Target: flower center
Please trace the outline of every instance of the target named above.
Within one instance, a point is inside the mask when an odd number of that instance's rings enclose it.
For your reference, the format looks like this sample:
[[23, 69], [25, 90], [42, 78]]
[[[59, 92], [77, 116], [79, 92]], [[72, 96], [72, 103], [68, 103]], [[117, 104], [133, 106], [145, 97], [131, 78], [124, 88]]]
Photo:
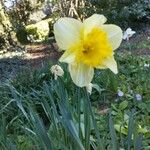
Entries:
[[112, 47], [109, 41], [108, 42], [108, 37], [106, 32], [99, 28], [95, 28], [97, 27], [93, 28], [91, 32], [86, 35], [85, 37], [82, 35], [83, 38], [82, 39], [79, 43], [72, 47], [75, 52], [76, 58], [76, 62], [85, 64], [92, 67], [98, 67], [99, 65], [103, 65], [103, 61], [108, 57], [113, 55], [113, 52]]

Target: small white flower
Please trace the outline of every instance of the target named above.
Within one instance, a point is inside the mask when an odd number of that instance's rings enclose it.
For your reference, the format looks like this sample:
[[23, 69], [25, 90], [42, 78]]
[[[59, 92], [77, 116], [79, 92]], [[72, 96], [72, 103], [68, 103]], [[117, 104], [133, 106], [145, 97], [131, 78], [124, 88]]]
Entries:
[[141, 101], [142, 100], [142, 96], [140, 94], [136, 94], [135, 97], [137, 101]]
[[150, 64], [144, 64], [144, 67], [150, 67]]
[[132, 38], [133, 34], [137, 33], [130, 28], [126, 28], [128, 29], [125, 31], [123, 35], [123, 39], [128, 41], [131, 36]]
[[62, 68], [58, 65], [53, 65], [50, 70], [51, 70], [51, 73], [54, 74], [54, 79], [57, 80], [58, 76], [63, 76], [64, 72]]
[[89, 83], [86, 87], [87, 92], [91, 95], [92, 91], [93, 85], [92, 83]]
[[120, 98], [121, 97], [125, 94], [120, 90], [119, 89], [117, 94]]

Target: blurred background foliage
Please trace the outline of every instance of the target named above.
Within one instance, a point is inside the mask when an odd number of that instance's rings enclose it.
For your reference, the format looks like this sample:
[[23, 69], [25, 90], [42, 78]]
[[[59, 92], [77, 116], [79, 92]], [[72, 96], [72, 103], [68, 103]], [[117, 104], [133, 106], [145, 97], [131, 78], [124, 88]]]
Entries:
[[[121, 26], [125, 28], [126, 28], [129, 26], [135, 26], [140, 22], [144, 23], [145, 22], [149, 21], [150, 9], [150, 1], [148, 0], [106, 0], [108, 1], [102, 0], [89, 0], [93, 6], [92, 8], [96, 7], [95, 8], [94, 12], [105, 14], [110, 22], [116, 23]], [[93, 9], [87, 9], [90, 11]]]
[[[65, 73], [63, 77], [56, 81], [50, 71], [50, 68], [54, 62], [50, 62], [46, 65], [42, 63], [41, 67], [37, 68], [32, 65], [28, 66], [18, 74], [14, 74], [13, 78], [9, 76], [5, 82], [0, 84], [0, 149], [4, 150], [13, 149], [28, 150], [36, 149], [34, 150], [49, 149], [75, 150], [83, 149], [83, 145], [86, 150], [94, 149], [123, 150], [130, 149], [141, 150], [139, 149], [150, 150], [150, 100], [150, 71], [148, 66], [150, 62], [149, 56], [145, 57], [139, 56], [133, 56], [131, 52], [137, 49], [144, 54], [144, 50], [149, 53], [149, 39], [148, 34], [144, 36], [145, 40], [129, 41], [123, 42], [122, 46], [116, 56], [119, 70], [119, 74], [115, 75], [108, 70], [96, 71], [93, 81], [99, 85], [99, 90], [94, 89], [90, 97], [93, 113], [92, 113], [88, 96], [83, 89], [76, 87], [73, 83], [68, 72], [66, 64], [61, 64]], [[136, 32], [140, 32], [143, 28], [149, 25], [150, 17], [150, 0], [0, 0], [0, 54], [3, 49], [7, 51], [22, 51], [26, 45], [31, 45], [35, 51], [34, 44], [45, 43], [48, 39], [47, 46], [52, 45], [54, 41], [53, 34], [53, 25], [55, 21], [61, 17], [72, 17], [83, 20], [94, 13], [103, 14], [107, 17], [109, 23], [114, 23], [122, 27], [124, 31], [127, 27], [136, 28]], [[8, 59], [0, 59], [1, 62], [4, 61], [9, 65], [4, 66], [0, 70], [11, 70], [8, 66], [13, 64], [14, 58]], [[23, 67], [23, 61], [19, 57], [15, 64], [16, 68]], [[122, 97], [117, 96], [120, 89], [124, 94]], [[136, 94], [141, 95], [142, 99], [138, 101]], [[56, 50], [55, 45], [48, 51]], [[11, 76], [12, 71], [5, 71]], [[127, 54], [123, 53], [126, 49]], [[53, 41], [50, 43], [50, 38]]]
[[[114, 23], [119, 25], [124, 29], [128, 27], [132, 27], [141, 29], [141, 26], [144, 26], [148, 24], [150, 20], [150, 0], [92, 0], [1, 0], [0, 3], [0, 48], [4, 47], [8, 49], [13, 46], [21, 44], [26, 44], [31, 42], [35, 42], [36, 40], [41, 41], [52, 35], [53, 29], [53, 23], [60, 17], [67, 16], [77, 18], [83, 20], [88, 17], [94, 13], [103, 14], [108, 18], [108, 22]], [[45, 35], [41, 35], [38, 30], [36, 24], [33, 29], [29, 31], [28, 25], [34, 24], [43, 20], [49, 19], [50, 17], [52, 22], [48, 21], [49, 28], [49, 32]], [[45, 26], [47, 26], [47, 22], [45, 20]]]

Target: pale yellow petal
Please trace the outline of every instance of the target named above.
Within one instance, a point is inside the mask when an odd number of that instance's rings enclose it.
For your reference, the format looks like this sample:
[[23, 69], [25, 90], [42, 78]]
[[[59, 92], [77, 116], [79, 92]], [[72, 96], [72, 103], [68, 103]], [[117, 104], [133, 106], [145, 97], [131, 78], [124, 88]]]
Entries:
[[113, 56], [109, 58], [104, 61], [104, 65], [108, 68], [114, 73], [117, 74], [118, 73], [117, 64]]
[[113, 56], [111, 57], [110, 57], [105, 60], [104, 60], [103, 64], [100, 65], [95, 68], [99, 69], [105, 69], [109, 68], [113, 73], [117, 74], [118, 73], [117, 64]]
[[92, 91], [93, 85], [92, 83], [89, 83], [86, 87], [87, 92], [91, 95]]
[[103, 64], [100, 65], [95, 68], [100, 69], [106, 69], [107, 67]]
[[68, 49], [71, 45], [79, 41], [80, 39], [80, 34], [82, 26], [82, 23], [79, 21], [75, 19], [71, 18], [62, 18], [58, 20], [54, 25], [54, 33], [56, 41], [60, 49], [64, 50]]
[[83, 25], [84, 23], [84, 33], [85, 35], [91, 31], [94, 27], [98, 27], [103, 24], [107, 21], [106, 17], [103, 15], [95, 14], [90, 17], [84, 20]]
[[73, 63], [75, 60], [75, 53], [74, 52], [70, 50], [66, 50], [62, 56], [61, 56], [59, 60], [60, 62]]
[[121, 28], [118, 26], [112, 24], [106, 25], [108, 24], [100, 26], [103, 30], [106, 30], [104, 31], [108, 34], [109, 42], [111, 43], [113, 50], [117, 49], [120, 45], [121, 43], [123, 34]]
[[71, 77], [73, 81], [77, 86], [82, 87], [87, 86], [91, 82], [94, 75], [94, 70], [93, 68], [83, 64], [69, 64], [69, 70]]

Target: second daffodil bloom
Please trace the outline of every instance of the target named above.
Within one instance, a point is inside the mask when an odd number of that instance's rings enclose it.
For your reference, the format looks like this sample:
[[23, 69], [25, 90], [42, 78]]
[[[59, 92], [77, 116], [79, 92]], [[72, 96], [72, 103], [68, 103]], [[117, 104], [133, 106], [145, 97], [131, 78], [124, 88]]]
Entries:
[[90, 17], [86, 19], [82, 22], [78, 20], [71, 18], [60, 18], [54, 25], [54, 33], [56, 41], [60, 49], [65, 50], [66, 50], [59, 60], [60, 62], [64, 62], [69, 64], [69, 71], [71, 75], [71, 77], [73, 81], [77, 86], [82, 87], [86, 86], [90, 84], [94, 75], [94, 68], [99, 69], [109, 68], [112, 71], [116, 74], [117, 72], [117, 65], [115, 60], [114, 59], [114, 50], [118, 48], [122, 40], [122, 30], [118, 26], [111, 24], [103, 24], [105, 23], [107, 19], [102, 15], [95, 14]]

